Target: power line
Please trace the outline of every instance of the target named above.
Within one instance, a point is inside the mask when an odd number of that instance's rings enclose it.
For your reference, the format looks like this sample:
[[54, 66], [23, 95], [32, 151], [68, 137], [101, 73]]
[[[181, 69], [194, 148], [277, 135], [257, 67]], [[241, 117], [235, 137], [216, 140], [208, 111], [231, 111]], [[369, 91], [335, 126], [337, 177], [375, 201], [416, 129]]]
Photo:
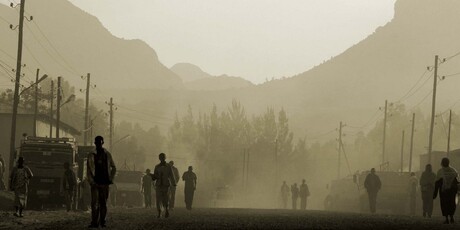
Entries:
[[422, 98], [423, 99], [416, 104], [417, 105], [412, 106], [409, 110], [411, 111], [417, 107], [427, 99], [429, 95], [430, 96], [432, 94], [433, 90], [430, 90], [428, 94]]
[[[430, 70], [429, 69], [428, 67], [422, 74], [417, 81], [399, 100], [396, 101], [400, 102], [410, 97], [411, 96], [407, 97], [410, 93], [420, 82]], [[415, 94], [421, 86], [413, 93]], [[426, 79], [425, 82], [421, 85], [423, 86], [427, 81]], [[411, 97], [413, 95], [412, 93]]]

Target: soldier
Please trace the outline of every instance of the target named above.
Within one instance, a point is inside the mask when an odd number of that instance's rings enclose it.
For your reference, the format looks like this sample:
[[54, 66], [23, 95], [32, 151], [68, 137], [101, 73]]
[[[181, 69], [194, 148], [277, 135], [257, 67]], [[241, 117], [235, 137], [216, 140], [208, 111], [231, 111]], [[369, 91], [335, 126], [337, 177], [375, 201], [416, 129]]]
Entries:
[[182, 177], [183, 181], [185, 181], [185, 186], [184, 190], [185, 200], [187, 210], [191, 210], [192, 208], [193, 199], [194, 195], [194, 191], [196, 190], [197, 177], [195, 173], [193, 171], [193, 167], [189, 165], [187, 173], [185, 171]]
[[147, 168], [146, 173], [142, 178], [141, 187], [141, 193], [143, 193], [144, 197], [144, 203], [146, 208], [151, 208], [152, 204], [152, 190], [153, 182], [150, 169], [148, 169]]
[[94, 141], [96, 148], [92, 152], [88, 154], [87, 161], [87, 177], [88, 181], [91, 186], [91, 209], [92, 217], [91, 224], [87, 227], [92, 228], [98, 228], [99, 224], [102, 227], [106, 227], [107, 201], [109, 194], [109, 185], [113, 184], [113, 180], [116, 173], [116, 168], [111, 154], [103, 147], [104, 141], [102, 136], [97, 136]]
[[175, 182], [176, 185], [172, 186], [170, 186], [170, 189], [169, 196], [170, 194], [169, 201], [170, 210], [173, 210], [175, 205], [175, 200], [176, 186], [180, 179], [180, 177], [178, 169], [175, 167], [174, 166], [174, 161], [170, 161], [169, 163], [171, 167], [173, 174]]
[[291, 186], [292, 202], [292, 206], [293, 210], [296, 210], [297, 208], [297, 201], [299, 194], [299, 189], [297, 185], [297, 183], [293, 183], [295, 184]]
[[364, 182], [364, 185], [368, 193], [369, 201], [370, 212], [375, 214], [376, 210], [376, 204], [377, 194], [381, 187], [381, 183], [380, 178], [375, 174], [375, 170], [376, 169], [372, 168], [370, 174], [367, 175]]
[[154, 170], [153, 179], [157, 181], [155, 182], [156, 198], [156, 202], [158, 213], [158, 218], [162, 217], [161, 216], [161, 205], [165, 210], [165, 218], [169, 218], [169, 194], [168, 196], [170, 185], [174, 186], [176, 185], [171, 166], [166, 162], [166, 156], [164, 153], [160, 153], [159, 156], [160, 163], [156, 165]]
[[26, 206], [27, 202], [28, 188], [29, 179], [33, 177], [33, 175], [31, 171], [28, 167], [24, 165], [24, 161], [23, 157], [19, 157], [17, 161], [17, 166], [12, 169], [10, 181], [10, 188], [14, 193], [15, 197], [14, 201], [16, 209], [15, 216], [19, 217], [23, 217], [23, 210]]
[[410, 215], [415, 215], [416, 199], [417, 184], [418, 180], [414, 173], [413, 172], [410, 174], [411, 176], [409, 180], [409, 187], [408, 191], [409, 193], [409, 197], [410, 205], [409, 203], [410, 209]]
[[73, 209], [73, 205], [75, 194], [77, 182], [76, 178], [75, 173], [71, 170], [68, 162], [64, 162], [64, 170], [62, 182], [62, 187], [65, 199], [67, 212], [68, 212]]
[[423, 206], [423, 217], [426, 217], [431, 218], [431, 217], [433, 210], [433, 196], [435, 185], [436, 178], [436, 174], [432, 172], [432, 166], [431, 164], [427, 164], [425, 168], [425, 170], [422, 174], [420, 180], [420, 184], [422, 196]]
[[307, 184], [305, 183], [306, 181], [304, 178], [300, 187], [300, 193], [299, 193], [301, 201], [301, 210], [306, 210], [307, 202], [307, 197], [311, 195], [310, 194]]
[[283, 181], [283, 183], [281, 187], [281, 196], [283, 204], [283, 208], [286, 209], [287, 207], [288, 198], [289, 194], [289, 188], [286, 183], [286, 181]]
[[[442, 215], [445, 216], [445, 224], [454, 223], [453, 215], [455, 214], [456, 206], [455, 201], [458, 189], [458, 182], [457, 178], [458, 174], [456, 170], [449, 166], [450, 162], [448, 158], [443, 158], [441, 164], [442, 168], [438, 171], [436, 179], [435, 188], [435, 192], [432, 199], [436, 199], [437, 194], [439, 190], [439, 192]], [[448, 216], [450, 218], [450, 222], [449, 220]]]

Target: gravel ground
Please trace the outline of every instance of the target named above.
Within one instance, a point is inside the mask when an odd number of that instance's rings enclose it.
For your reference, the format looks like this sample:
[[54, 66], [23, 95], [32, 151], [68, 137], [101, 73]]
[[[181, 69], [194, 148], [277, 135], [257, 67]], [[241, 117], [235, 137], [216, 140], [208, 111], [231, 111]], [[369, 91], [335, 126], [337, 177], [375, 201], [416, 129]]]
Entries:
[[[136, 208], [131, 209], [121, 208], [109, 209], [108, 221], [107, 225], [108, 229], [120, 229], [124, 230], [133, 229], [386, 229], [458, 229], [460, 224], [444, 225], [441, 217], [426, 219], [418, 217], [383, 215], [376, 215], [314, 211], [268, 210], [246, 209], [196, 209], [191, 212], [180, 208], [172, 212], [170, 218], [157, 219], [155, 210]], [[0, 214], [0, 229], [85, 229], [89, 223], [90, 214], [82, 212], [48, 211], [44, 212], [32, 211], [27, 211], [24, 218], [18, 218], [6, 212]]]

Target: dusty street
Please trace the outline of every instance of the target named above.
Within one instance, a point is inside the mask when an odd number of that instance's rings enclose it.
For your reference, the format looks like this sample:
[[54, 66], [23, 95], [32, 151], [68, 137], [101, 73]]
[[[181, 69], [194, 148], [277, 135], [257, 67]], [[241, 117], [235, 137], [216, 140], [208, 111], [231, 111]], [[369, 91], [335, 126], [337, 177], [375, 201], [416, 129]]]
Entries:
[[[458, 228], [459, 224], [449, 225], [443, 225], [440, 216], [429, 220], [418, 217], [381, 215], [356, 214], [315, 211], [267, 210], [243, 209], [195, 209], [191, 213], [183, 209], [176, 209], [168, 219], [156, 219], [154, 210], [137, 208], [131, 209], [118, 208], [109, 210], [108, 223], [108, 229], [235, 229], [451, 229]], [[20, 219], [9, 213], [2, 213], [0, 219], [0, 229], [85, 229], [89, 222], [89, 213], [67, 213], [63, 211], [50, 211], [46, 212], [28, 211], [25, 217]]]

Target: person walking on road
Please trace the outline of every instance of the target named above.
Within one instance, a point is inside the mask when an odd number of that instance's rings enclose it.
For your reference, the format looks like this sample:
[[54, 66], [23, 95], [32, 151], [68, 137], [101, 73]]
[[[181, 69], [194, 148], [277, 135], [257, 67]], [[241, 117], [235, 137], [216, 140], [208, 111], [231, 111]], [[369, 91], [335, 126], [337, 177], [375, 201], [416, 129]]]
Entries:
[[370, 211], [371, 213], [375, 213], [376, 211], [377, 192], [381, 189], [381, 183], [380, 178], [375, 174], [375, 170], [376, 169], [372, 168], [370, 174], [367, 175], [364, 182], [364, 186], [366, 189], [368, 194]]
[[72, 211], [75, 206], [73, 205], [74, 203], [75, 195], [76, 191], [77, 181], [75, 174], [70, 168], [69, 162], [65, 162], [64, 165], [64, 171], [62, 181], [62, 189], [64, 194], [66, 205], [66, 209], [68, 213], [71, 209]]
[[177, 185], [178, 181], [179, 183], [180, 177], [179, 172], [177, 168], [174, 165], [174, 161], [170, 161], [169, 163], [171, 167], [173, 173], [174, 181], [175, 179], [175, 184], [174, 186], [170, 186], [169, 198], [169, 202], [170, 210], [173, 210], [175, 206], [175, 197]]
[[185, 202], [187, 210], [192, 210], [192, 206], [194, 194], [195, 190], [196, 190], [197, 178], [196, 174], [193, 172], [193, 168], [194, 167], [190, 166], [188, 167], [188, 171], [183, 173], [182, 179], [185, 183], [184, 193], [185, 197]]
[[14, 215], [18, 217], [23, 217], [23, 210], [27, 204], [28, 188], [29, 180], [33, 177], [33, 173], [28, 167], [24, 165], [24, 157], [19, 157], [17, 161], [17, 166], [12, 169], [10, 181], [10, 190], [14, 192], [14, 202], [16, 210]]
[[456, 203], [455, 201], [458, 189], [458, 181], [457, 179], [458, 175], [457, 171], [453, 168], [449, 166], [450, 162], [448, 158], [443, 158], [441, 162], [442, 168], [438, 170], [435, 185], [435, 191], [433, 195], [434, 200], [439, 192], [442, 214], [445, 218], [445, 224], [454, 223], [454, 219], [453, 217], [455, 213], [456, 209]]
[[294, 183], [291, 187], [292, 203], [292, 209], [295, 210], [297, 209], [297, 201], [299, 194], [299, 189], [297, 185], [297, 183]]
[[410, 215], [415, 215], [416, 209], [416, 200], [417, 188], [418, 180], [414, 173], [412, 172], [410, 175], [408, 191], [409, 195], [409, 199]]
[[299, 194], [301, 203], [300, 206], [301, 210], [306, 210], [307, 204], [307, 197], [310, 196], [309, 188], [308, 187], [304, 178], [302, 181], [301, 187], [300, 185], [300, 190]]
[[159, 156], [160, 163], [155, 166], [154, 171], [153, 178], [155, 181], [156, 198], [156, 202], [158, 213], [158, 218], [162, 217], [161, 216], [161, 207], [163, 207], [165, 211], [165, 218], [169, 218], [169, 192], [170, 186], [176, 186], [174, 177], [171, 166], [166, 162], [166, 156], [164, 153], [160, 153]]
[[435, 188], [436, 174], [432, 172], [432, 165], [428, 163], [425, 167], [425, 171], [422, 174], [420, 180], [420, 185], [423, 204], [423, 217], [426, 217], [431, 218], [433, 210], [433, 196]]
[[283, 183], [281, 187], [281, 197], [283, 205], [283, 208], [286, 209], [287, 209], [288, 203], [289, 192], [289, 188], [287, 184], [286, 185], [286, 181], [283, 181]]
[[141, 186], [141, 192], [144, 196], [144, 202], [145, 208], [151, 208], [152, 204], [152, 192], [153, 182], [151, 173], [150, 169], [146, 169], [146, 174], [142, 177]]
[[109, 194], [109, 185], [113, 184], [113, 180], [116, 173], [116, 167], [110, 152], [104, 148], [103, 149], [104, 140], [102, 136], [97, 136], [94, 143], [97, 148], [88, 154], [87, 161], [87, 177], [88, 181], [91, 186], [91, 223], [88, 228], [106, 227], [107, 201]]

